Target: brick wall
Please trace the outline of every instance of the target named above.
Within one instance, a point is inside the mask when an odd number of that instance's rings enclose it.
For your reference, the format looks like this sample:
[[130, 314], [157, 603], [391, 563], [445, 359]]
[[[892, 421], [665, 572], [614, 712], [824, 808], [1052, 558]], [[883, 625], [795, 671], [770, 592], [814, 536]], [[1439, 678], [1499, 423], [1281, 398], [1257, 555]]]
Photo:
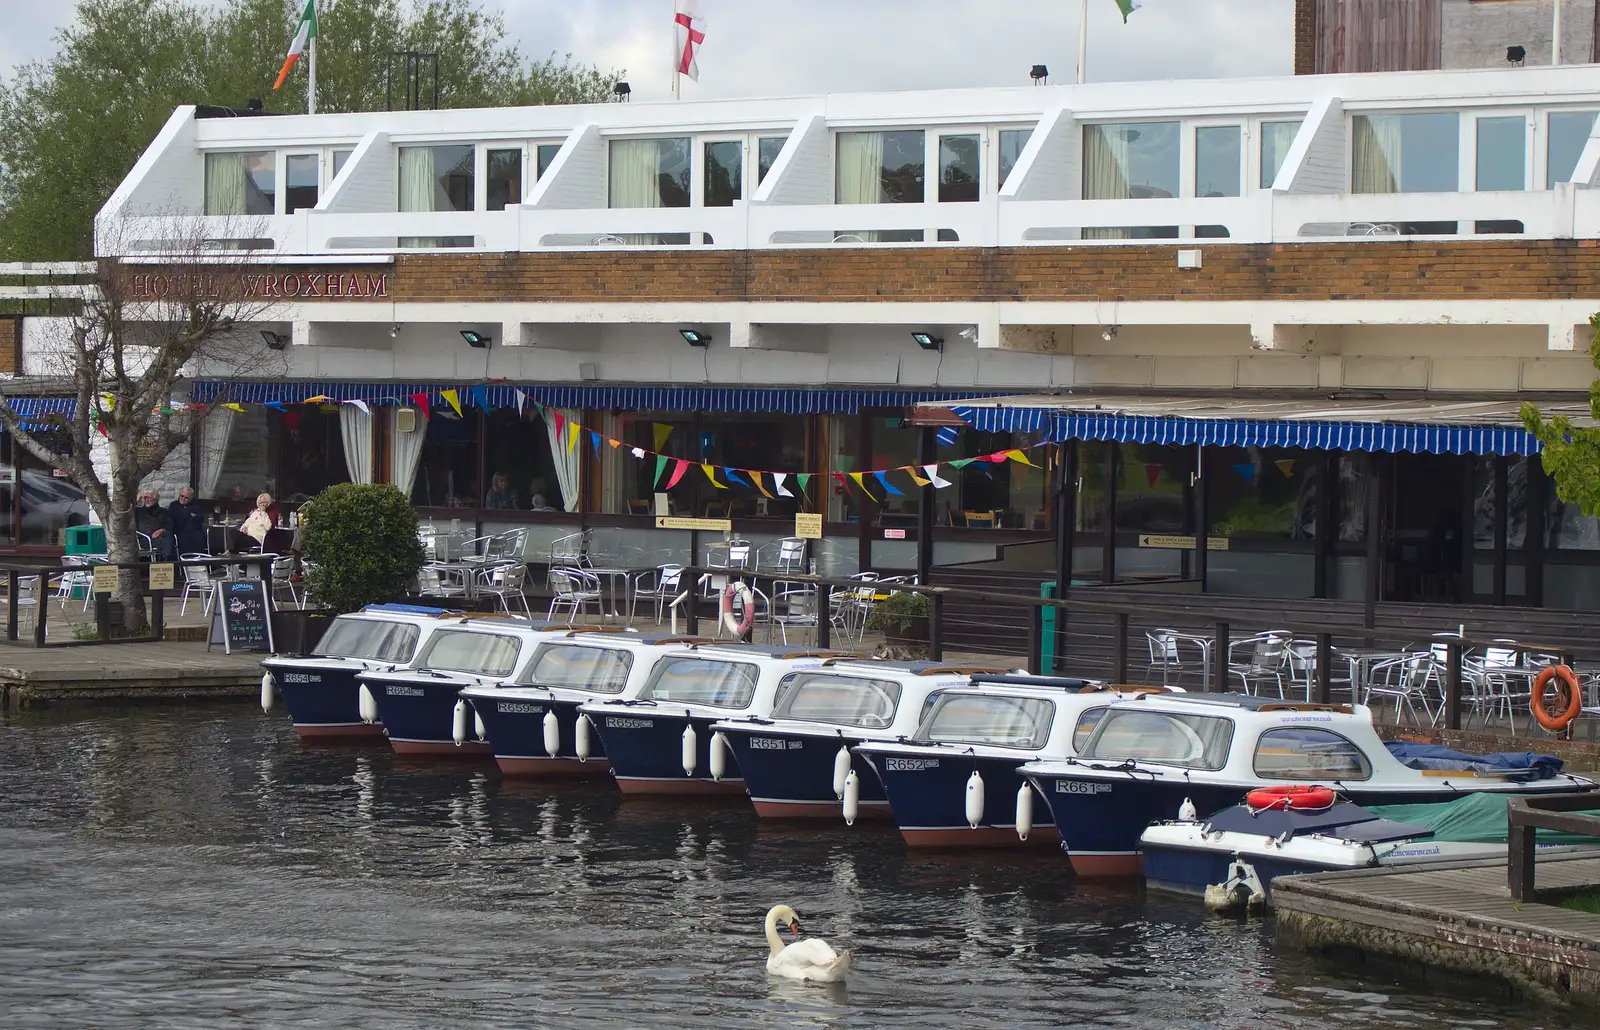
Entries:
[[1315, 74], [1318, 70], [1316, 66], [1317, 0], [1295, 0], [1294, 21], [1294, 74], [1299, 75]]
[[389, 283], [393, 298], [400, 301], [693, 302], [1214, 300], [1282, 299], [1575, 298], [1600, 295], [1600, 241], [1503, 241], [1471, 242], [1369, 242], [1204, 247], [1204, 268], [1179, 272], [1175, 246], [1051, 248], [657, 252], [629, 255], [614, 252], [399, 256]]
[[21, 316], [0, 315], [0, 374], [14, 374], [19, 370], [23, 320]]

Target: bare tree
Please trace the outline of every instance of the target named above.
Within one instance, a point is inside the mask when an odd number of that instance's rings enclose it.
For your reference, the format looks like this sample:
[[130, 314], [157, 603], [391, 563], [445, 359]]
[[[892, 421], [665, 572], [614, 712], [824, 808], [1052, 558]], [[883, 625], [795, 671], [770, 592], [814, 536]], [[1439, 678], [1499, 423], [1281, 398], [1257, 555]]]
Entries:
[[[78, 285], [62, 292], [60, 303], [73, 313], [54, 321], [25, 361], [29, 377], [0, 387], [0, 421], [20, 447], [79, 486], [104, 527], [110, 561], [129, 564], [140, 558], [134, 510], [141, 483], [194, 435], [217, 405], [232, 402], [234, 385], [242, 379], [280, 377], [288, 373], [285, 355], [265, 342], [261, 331], [271, 320], [276, 302], [267, 298], [258, 252], [238, 247], [261, 233], [250, 225], [220, 226], [217, 219], [171, 217], [100, 225], [100, 253], [145, 255], [140, 263], [119, 257], [101, 258]], [[25, 386], [36, 392], [42, 386], [71, 394], [72, 410], [24, 420], [9, 394]], [[142, 577], [124, 569], [116, 592], [128, 631], [143, 632]], [[221, 381], [219, 392], [205, 407], [188, 403], [185, 379], [197, 375]], [[132, 238], [137, 226], [160, 226], [160, 239]], [[104, 477], [94, 457], [103, 450]]]

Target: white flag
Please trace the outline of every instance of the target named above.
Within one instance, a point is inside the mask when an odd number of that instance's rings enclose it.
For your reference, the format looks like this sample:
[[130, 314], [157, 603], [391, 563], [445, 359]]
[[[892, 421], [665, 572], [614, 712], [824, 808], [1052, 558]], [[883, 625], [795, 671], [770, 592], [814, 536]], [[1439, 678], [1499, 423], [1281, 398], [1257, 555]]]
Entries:
[[346, 402], [352, 405], [365, 414], [370, 415], [370, 411], [369, 407], [365, 401], [360, 399], [356, 399]]
[[675, 16], [677, 73], [698, 82], [698, 51], [705, 38], [706, 22], [699, 10], [698, 0], [679, 0]]
[[794, 495], [786, 489], [784, 484], [789, 474], [787, 473], [775, 472], [772, 473], [777, 494], [781, 497], [793, 497]]
[[645, 450], [639, 447], [633, 447], [631, 450], [631, 455], [637, 459], [643, 459], [645, 456]]
[[945, 488], [951, 485], [950, 481], [942, 479], [938, 474], [938, 464], [929, 464], [922, 466], [925, 473], [932, 483], [935, 489], [940, 489]]
[[520, 389], [515, 391], [515, 395], [519, 419], [523, 413], [526, 402], [526, 394]]

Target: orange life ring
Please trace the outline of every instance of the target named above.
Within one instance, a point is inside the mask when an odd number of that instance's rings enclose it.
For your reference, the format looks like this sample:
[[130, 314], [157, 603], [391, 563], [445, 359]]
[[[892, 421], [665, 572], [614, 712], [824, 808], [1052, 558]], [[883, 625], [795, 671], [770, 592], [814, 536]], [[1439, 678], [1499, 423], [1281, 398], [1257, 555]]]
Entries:
[[1276, 809], [1303, 811], [1315, 811], [1330, 808], [1337, 800], [1334, 789], [1321, 786], [1295, 785], [1282, 785], [1260, 788], [1250, 791], [1245, 802], [1251, 809], [1256, 811]]
[[[723, 624], [739, 640], [744, 639], [753, 624], [755, 613], [755, 606], [753, 592], [742, 580], [728, 583], [722, 594], [720, 602], [720, 613]], [[742, 617], [735, 617], [733, 609], [734, 599], [737, 595], [741, 599], [743, 610]]]
[[[1581, 690], [1575, 675], [1569, 667], [1563, 664], [1547, 666], [1536, 678], [1530, 700], [1531, 712], [1536, 721], [1547, 730], [1557, 731], [1565, 729], [1579, 714], [1581, 707]], [[1552, 715], [1546, 708], [1544, 702], [1545, 688], [1552, 679], [1559, 679], [1558, 696], [1563, 689], [1567, 696], [1566, 708], [1560, 714]]]

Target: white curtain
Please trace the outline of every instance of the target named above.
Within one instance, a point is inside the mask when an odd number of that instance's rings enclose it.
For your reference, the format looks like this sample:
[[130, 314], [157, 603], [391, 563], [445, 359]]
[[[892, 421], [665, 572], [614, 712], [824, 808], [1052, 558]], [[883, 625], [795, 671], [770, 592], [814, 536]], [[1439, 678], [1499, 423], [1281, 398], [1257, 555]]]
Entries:
[[1296, 122], [1266, 123], [1262, 124], [1261, 188], [1266, 189], [1273, 186], [1302, 123]]
[[197, 486], [200, 498], [215, 498], [237, 413], [230, 409], [219, 407], [208, 413], [202, 427], [199, 451], [199, 473]]
[[[1127, 172], [1129, 161], [1129, 138], [1125, 127], [1118, 125], [1088, 125], [1084, 131], [1084, 199], [1128, 199], [1131, 195]], [[1114, 227], [1084, 228], [1083, 239], [1129, 239], [1130, 233], [1127, 229]]]
[[340, 404], [340, 419], [343, 449], [351, 482], [359, 484], [371, 484], [373, 480], [373, 452], [372, 415], [369, 409], [365, 411], [353, 404]]
[[1401, 122], [1399, 116], [1356, 116], [1353, 121], [1354, 137], [1353, 143], [1352, 192], [1360, 194], [1395, 193], [1401, 190], [1399, 171], [1401, 151]]
[[411, 494], [419, 465], [427, 430], [427, 421], [420, 421], [415, 430], [408, 433], [399, 431], [394, 426], [399, 407], [391, 408], [391, 447], [390, 482], [408, 498]]
[[[579, 508], [580, 465], [582, 440], [569, 451], [566, 438], [569, 432], [565, 424], [558, 431], [555, 420], [555, 411], [547, 408], [542, 410], [549, 437], [552, 458], [565, 511], [576, 512]], [[575, 423], [580, 413], [572, 409], [561, 409], [559, 413], [567, 423]]]
[[[404, 212], [432, 212], [438, 209], [436, 197], [437, 179], [433, 149], [428, 147], [404, 147], [399, 149], [399, 211]], [[397, 244], [402, 247], [432, 248], [440, 245], [436, 239], [428, 237], [401, 237]]]
[[[878, 132], [848, 132], [837, 134], [836, 185], [836, 202], [840, 204], [875, 204], [884, 202], [883, 180], [884, 136]], [[880, 234], [874, 231], [848, 230], [849, 234], [860, 238], [862, 242], [879, 242]]]
[[613, 140], [610, 144], [610, 207], [615, 208], [661, 208], [660, 181], [662, 142], [654, 139], [636, 140]]
[[210, 153], [205, 157], [204, 210], [206, 215], [221, 216], [242, 216], [245, 212], [245, 153]]

